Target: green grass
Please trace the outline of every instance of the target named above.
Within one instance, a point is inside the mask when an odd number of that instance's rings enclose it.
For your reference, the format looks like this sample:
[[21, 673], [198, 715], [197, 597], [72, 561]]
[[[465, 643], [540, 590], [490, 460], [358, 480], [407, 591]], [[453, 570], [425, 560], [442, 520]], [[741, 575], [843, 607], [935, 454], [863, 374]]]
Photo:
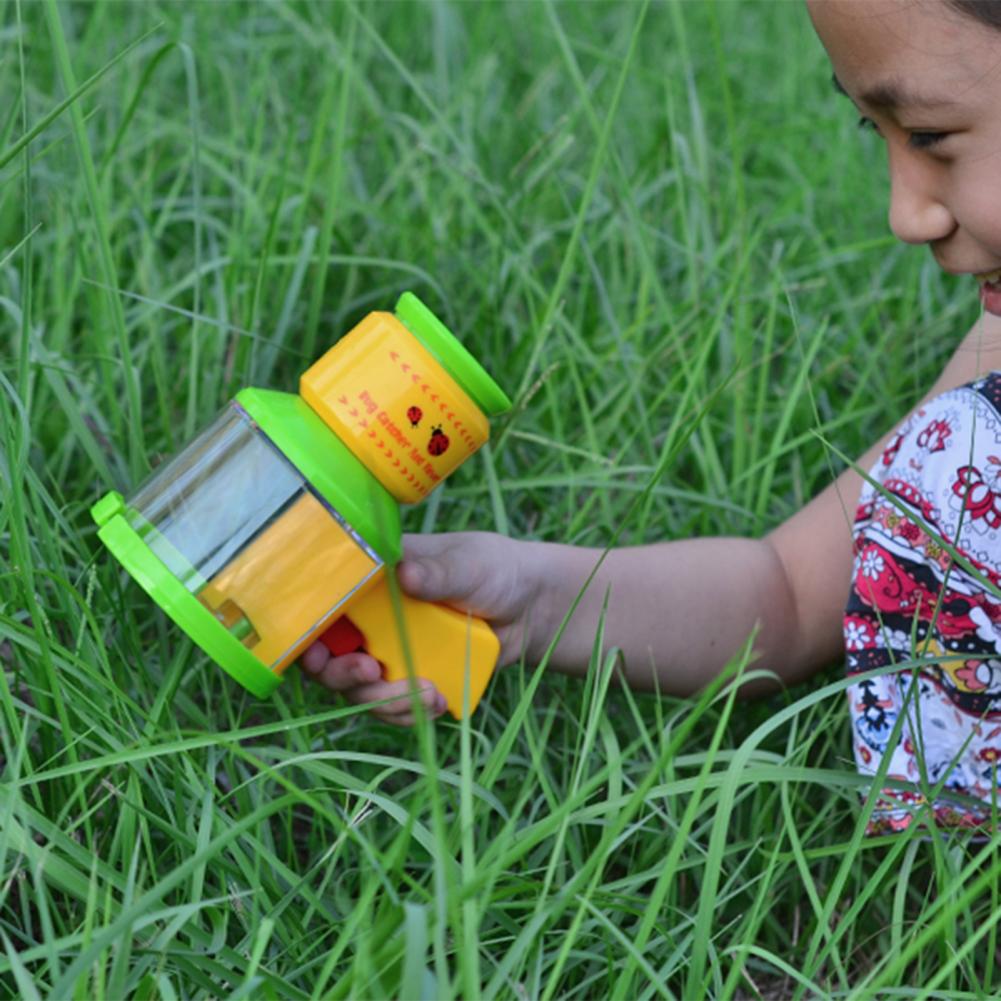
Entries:
[[977, 312], [972, 293], [936, 271], [926, 253], [896, 246], [885, 231], [886, 180], [876, 139], [858, 134], [799, 5], [783, 3], [665, 3], [21, 4], [0, 0], [0, 570], [0, 992], [27, 998], [339, 997], [572, 998], [976, 997], [998, 993], [996, 844], [966, 845], [926, 830], [880, 842], [864, 840], [840, 666], [779, 698], [738, 706], [716, 690], [690, 701], [635, 696], [609, 683], [613, 657], [596, 626], [593, 672], [585, 685], [522, 664], [500, 674], [473, 720], [400, 733], [292, 678], [268, 704], [244, 694], [173, 628], [99, 546], [86, 510], [108, 488], [128, 490], [246, 384], [285, 387], [335, 336], [411, 287], [459, 333], [517, 400], [491, 446], [408, 519], [411, 530], [496, 529], [513, 535], [597, 545], [725, 533], [759, 534], [789, 515], [914, 402]]

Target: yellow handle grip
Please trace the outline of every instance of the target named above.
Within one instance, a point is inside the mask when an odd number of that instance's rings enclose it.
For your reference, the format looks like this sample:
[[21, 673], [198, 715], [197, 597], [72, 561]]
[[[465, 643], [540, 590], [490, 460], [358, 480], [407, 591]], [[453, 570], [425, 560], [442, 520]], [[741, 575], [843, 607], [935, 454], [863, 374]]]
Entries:
[[401, 593], [402, 631], [394, 610], [387, 580], [383, 577], [352, 602], [347, 610], [347, 617], [363, 635], [365, 651], [382, 663], [386, 680], [400, 680], [408, 677], [403, 638], [404, 633], [415, 676], [432, 681], [445, 698], [450, 712], [457, 720], [463, 717], [464, 695], [469, 713], [475, 710], [495, 668], [499, 653], [499, 640], [483, 620], [442, 605], [418, 600]]

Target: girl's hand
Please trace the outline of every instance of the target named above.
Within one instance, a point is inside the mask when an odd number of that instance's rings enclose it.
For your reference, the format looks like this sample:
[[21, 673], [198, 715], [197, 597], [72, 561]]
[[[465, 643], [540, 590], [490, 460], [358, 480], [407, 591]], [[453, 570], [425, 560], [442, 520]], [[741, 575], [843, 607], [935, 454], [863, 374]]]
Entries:
[[[433, 535], [409, 535], [404, 537], [404, 557], [396, 570], [402, 589], [415, 598], [443, 603], [486, 619], [501, 642], [499, 665], [510, 663], [528, 649], [528, 612], [537, 604], [537, 578], [530, 556], [532, 544], [485, 532], [464, 532]], [[332, 658], [324, 644], [316, 642], [304, 652], [300, 663], [309, 676], [358, 705], [390, 699], [394, 700], [372, 708], [373, 715], [386, 722], [408, 727], [415, 722], [408, 680], [384, 682], [379, 663], [366, 653], [354, 653]], [[421, 701], [427, 714], [434, 719], [446, 710], [444, 697], [426, 680], [418, 679]]]

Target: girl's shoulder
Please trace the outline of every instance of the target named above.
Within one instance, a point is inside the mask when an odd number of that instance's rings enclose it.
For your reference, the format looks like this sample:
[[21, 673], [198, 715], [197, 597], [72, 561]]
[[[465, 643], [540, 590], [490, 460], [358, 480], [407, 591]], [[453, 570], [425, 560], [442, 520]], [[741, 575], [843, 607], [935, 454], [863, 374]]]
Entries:
[[957, 452], [970, 457], [972, 453], [989, 453], [1001, 455], [1001, 371], [993, 371], [975, 380], [945, 391], [916, 407], [898, 428], [888, 442], [876, 464], [873, 473], [899, 465], [902, 457], [910, 468], [942, 465], [945, 460], [951, 460]]
[[891, 437], [869, 473], [861, 495], [857, 528], [879, 512], [895, 523], [898, 515], [908, 518], [933, 540], [942, 539], [952, 542], [976, 565], [980, 566], [996, 584], [1001, 584], [1001, 371], [992, 373], [944, 392], [917, 407]]

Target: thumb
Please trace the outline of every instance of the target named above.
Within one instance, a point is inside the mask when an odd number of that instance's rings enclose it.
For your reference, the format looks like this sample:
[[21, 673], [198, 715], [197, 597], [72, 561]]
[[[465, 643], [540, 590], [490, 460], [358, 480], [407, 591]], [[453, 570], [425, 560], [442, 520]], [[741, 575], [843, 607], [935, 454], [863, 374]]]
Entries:
[[407, 557], [397, 566], [397, 577], [403, 590], [412, 597], [428, 601], [444, 602], [457, 600], [463, 597], [463, 589], [457, 585], [455, 577], [446, 563], [440, 559], [431, 556]]
[[405, 542], [404, 557], [397, 567], [397, 577], [404, 591], [412, 597], [465, 607], [479, 583], [468, 553], [463, 559], [463, 546], [456, 544], [456, 540], [447, 536], [425, 536], [421, 537], [408, 537]]

